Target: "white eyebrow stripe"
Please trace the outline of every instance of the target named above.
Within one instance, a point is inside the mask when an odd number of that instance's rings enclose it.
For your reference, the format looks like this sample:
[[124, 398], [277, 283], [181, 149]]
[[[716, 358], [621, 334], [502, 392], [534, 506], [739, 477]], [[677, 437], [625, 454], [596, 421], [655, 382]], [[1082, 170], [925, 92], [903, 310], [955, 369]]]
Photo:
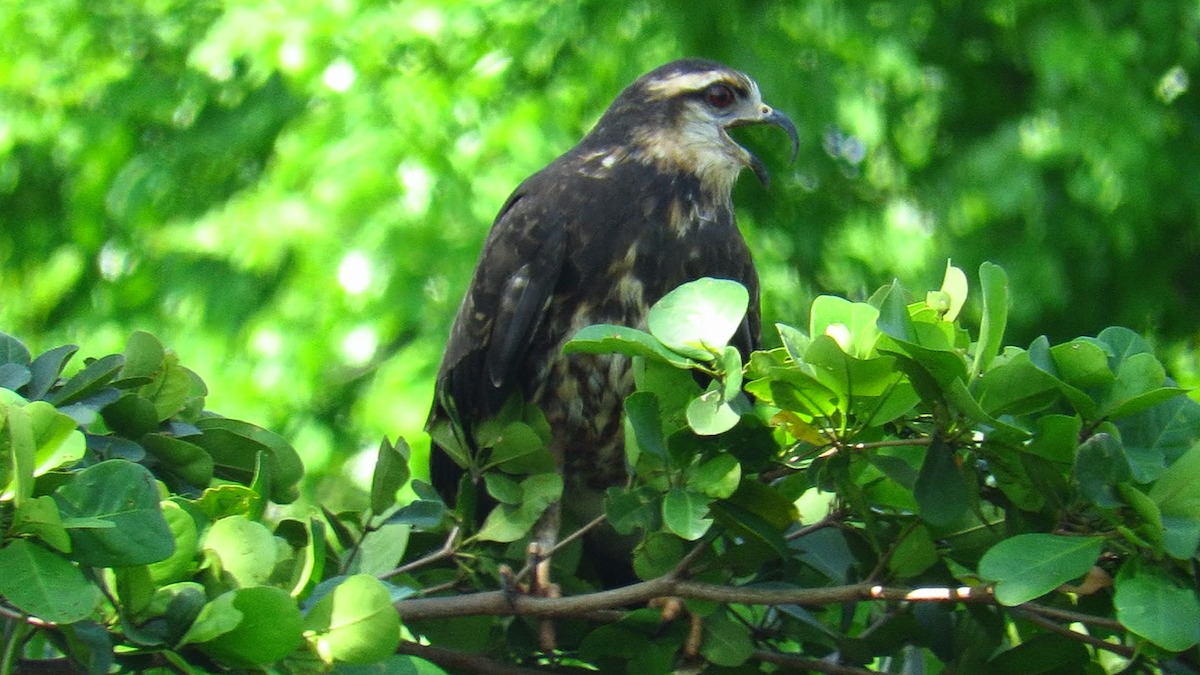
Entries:
[[756, 92], [758, 87], [753, 81], [738, 73], [731, 71], [706, 71], [704, 72], [675, 75], [647, 83], [647, 90], [663, 97], [669, 97], [682, 93], [700, 91], [713, 84], [724, 82], [737, 86], [748, 91]]

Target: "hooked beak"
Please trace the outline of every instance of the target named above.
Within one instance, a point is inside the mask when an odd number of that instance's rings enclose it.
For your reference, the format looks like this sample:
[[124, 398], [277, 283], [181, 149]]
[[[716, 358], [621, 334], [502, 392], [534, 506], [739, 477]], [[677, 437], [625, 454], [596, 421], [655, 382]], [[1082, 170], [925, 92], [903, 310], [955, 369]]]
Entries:
[[[793, 162], [798, 154], [799, 142], [798, 133], [795, 125], [787, 115], [764, 104], [762, 108], [762, 115], [756, 118], [745, 118], [737, 120], [730, 124], [729, 128], [744, 126], [765, 124], [777, 126], [787, 133], [792, 145], [792, 150], [789, 163]], [[748, 151], [750, 167], [756, 176], [765, 187], [769, 185], [769, 175], [765, 167], [757, 157]]]

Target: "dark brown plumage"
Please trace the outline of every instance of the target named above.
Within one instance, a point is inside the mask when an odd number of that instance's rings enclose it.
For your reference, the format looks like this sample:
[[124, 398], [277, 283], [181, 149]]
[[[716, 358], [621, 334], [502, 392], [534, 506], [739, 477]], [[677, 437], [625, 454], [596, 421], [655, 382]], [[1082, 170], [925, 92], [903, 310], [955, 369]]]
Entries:
[[[759, 344], [758, 278], [747, 247], [736, 226], [730, 191], [740, 171], [749, 166], [765, 185], [767, 176], [759, 160], [728, 137], [727, 128], [751, 124], [775, 124], [787, 130], [795, 151], [798, 140], [792, 121], [763, 103], [757, 86], [749, 77], [710, 60], [689, 59], [669, 63], [643, 76], [621, 92], [596, 125], [578, 145], [520, 184], [498, 212], [452, 330], [438, 377], [428, 428], [457, 419], [467, 440], [473, 426], [495, 414], [514, 391], [541, 407], [553, 432], [551, 450], [565, 478], [564, 505], [626, 479], [620, 411], [633, 385], [627, 357], [608, 355], [561, 355], [561, 346], [581, 328], [598, 322], [644, 328], [647, 309], [659, 298], [682, 283], [706, 276], [738, 280], [750, 290], [750, 310], [733, 343], [746, 355]], [[462, 471], [446, 453], [433, 451], [432, 478], [443, 495], [451, 501]], [[557, 512], [538, 531], [539, 540], [554, 539]]]

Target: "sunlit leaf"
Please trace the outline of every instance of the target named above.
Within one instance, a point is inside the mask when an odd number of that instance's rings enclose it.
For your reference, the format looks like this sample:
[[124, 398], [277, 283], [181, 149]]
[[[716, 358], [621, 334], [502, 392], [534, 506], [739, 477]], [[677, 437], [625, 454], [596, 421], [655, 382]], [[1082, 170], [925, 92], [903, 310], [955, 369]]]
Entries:
[[684, 284], [667, 294], [652, 307], [647, 317], [649, 332], [669, 349], [685, 356], [702, 361], [712, 361], [730, 341], [740, 325], [747, 310], [749, 297], [745, 287], [734, 281], [706, 277]]

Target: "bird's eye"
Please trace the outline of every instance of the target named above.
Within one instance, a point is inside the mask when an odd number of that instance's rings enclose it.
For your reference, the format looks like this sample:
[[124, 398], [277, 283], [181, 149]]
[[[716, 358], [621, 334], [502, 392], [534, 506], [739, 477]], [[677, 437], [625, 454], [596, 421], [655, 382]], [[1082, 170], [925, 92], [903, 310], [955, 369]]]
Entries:
[[707, 101], [714, 107], [720, 109], [726, 108], [734, 102], [736, 97], [732, 89], [726, 85], [722, 84], [716, 84], [709, 87], [706, 93]]

